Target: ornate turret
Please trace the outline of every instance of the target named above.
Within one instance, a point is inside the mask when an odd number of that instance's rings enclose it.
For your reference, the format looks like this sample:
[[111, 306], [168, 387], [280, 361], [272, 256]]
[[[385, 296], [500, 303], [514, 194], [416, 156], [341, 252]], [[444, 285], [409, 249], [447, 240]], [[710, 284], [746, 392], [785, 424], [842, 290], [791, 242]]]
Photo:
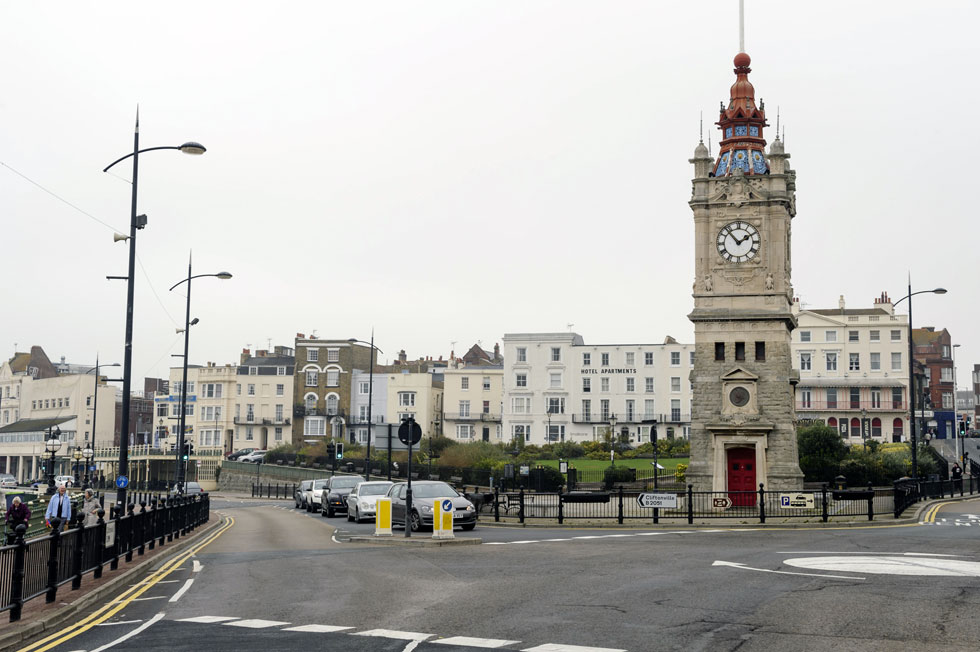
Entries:
[[769, 174], [769, 168], [765, 154], [766, 141], [763, 137], [763, 129], [767, 126], [763, 101], [757, 107], [754, 96], [754, 87], [748, 79], [750, 59], [748, 54], [741, 52], [734, 57], [735, 73], [737, 78], [730, 91], [730, 100], [727, 107], [722, 104], [718, 124], [721, 130], [723, 138], [720, 144], [719, 156], [715, 165], [713, 176], [727, 176], [733, 174], [738, 170], [747, 175]]

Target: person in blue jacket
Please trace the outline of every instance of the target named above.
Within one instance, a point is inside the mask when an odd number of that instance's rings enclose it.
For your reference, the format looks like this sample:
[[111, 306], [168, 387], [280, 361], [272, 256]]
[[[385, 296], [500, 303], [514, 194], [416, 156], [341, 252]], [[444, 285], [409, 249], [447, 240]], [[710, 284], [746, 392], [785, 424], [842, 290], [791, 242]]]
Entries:
[[71, 518], [71, 504], [70, 497], [66, 494], [66, 484], [62, 483], [58, 485], [57, 493], [52, 496], [45, 513], [46, 524], [51, 528], [53, 519], [60, 519], [59, 529], [64, 529]]

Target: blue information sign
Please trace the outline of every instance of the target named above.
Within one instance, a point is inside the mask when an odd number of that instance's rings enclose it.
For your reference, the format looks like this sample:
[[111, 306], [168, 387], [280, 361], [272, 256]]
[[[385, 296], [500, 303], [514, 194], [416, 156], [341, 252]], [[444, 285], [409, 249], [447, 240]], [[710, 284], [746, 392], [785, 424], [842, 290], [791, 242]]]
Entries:
[[115, 484], [118, 488], [122, 489], [127, 487], [129, 482], [127, 476], [120, 475], [115, 479]]
[[451, 499], [444, 499], [441, 505], [443, 512], [449, 512], [453, 511], [453, 503]]

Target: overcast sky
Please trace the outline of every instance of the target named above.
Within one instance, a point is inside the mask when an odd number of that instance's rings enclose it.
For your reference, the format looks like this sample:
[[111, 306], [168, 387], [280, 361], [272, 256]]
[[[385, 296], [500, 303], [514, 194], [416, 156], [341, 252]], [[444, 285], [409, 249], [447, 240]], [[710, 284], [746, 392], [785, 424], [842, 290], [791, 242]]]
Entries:
[[[142, 148], [200, 141], [209, 151], [200, 158], [162, 150], [140, 157], [139, 210], [150, 222], [138, 235], [133, 387], [179, 363], [185, 295], [167, 288], [184, 277], [191, 248], [195, 273], [232, 272], [233, 280], [200, 279], [193, 286], [191, 362], [236, 362], [242, 348], [292, 343], [296, 332], [368, 340], [373, 326], [384, 361], [404, 347], [410, 358], [462, 352], [478, 340], [489, 350], [507, 332], [576, 331], [589, 343], [657, 343], [667, 335], [692, 342], [693, 219], [688, 204], [700, 111], [716, 145], [719, 100], [727, 100], [738, 43], [737, 0], [677, 2], [576, 1], [450, 2], [5, 2], [0, 9], [0, 53], [5, 64], [0, 102], [0, 200], [4, 269], [0, 292], [0, 352], [5, 357], [41, 344], [53, 360], [122, 362], [126, 283], [104, 277], [126, 274], [127, 244], [112, 242], [113, 230], [128, 233], [132, 166], [101, 169], [132, 149], [133, 122], [139, 104]], [[915, 326], [947, 327], [958, 344], [958, 386], [967, 387], [973, 362], [980, 362], [976, 218], [970, 162], [975, 157], [979, 2], [798, 2], [747, 0], [746, 49], [753, 59], [751, 79], [773, 123], [779, 106], [798, 183], [792, 282], [807, 308], [832, 308], [843, 293], [849, 307], [869, 307], [882, 290], [901, 298], [910, 271], [914, 290], [945, 286], [948, 295], [915, 297]], [[19, 174], [79, 208], [61, 202]]]

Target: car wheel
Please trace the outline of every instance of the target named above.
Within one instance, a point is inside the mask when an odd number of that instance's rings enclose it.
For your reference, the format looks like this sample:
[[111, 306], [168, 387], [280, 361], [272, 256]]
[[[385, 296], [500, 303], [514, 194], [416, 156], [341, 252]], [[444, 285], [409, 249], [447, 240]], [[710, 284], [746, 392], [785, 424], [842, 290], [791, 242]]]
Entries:
[[320, 514], [322, 518], [323, 516], [325, 519], [328, 515], [328, 510], [323, 508], [321, 504]]
[[334, 517], [335, 513], [332, 507], [328, 507], [327, 510], [327, 516], [331, 518]]
[[353, 520], [357, 523], [361, 523], [362, 521], [361, 514], [360, 516], [359, 508], [355, 508], [355, 515]]
[[472, 531], [475, 527], [475, 523], [471, 524], [465, 524], [461, 526], [464, 531]]
[[353, 515], [349, 509], [348, 508], [347, 517], [347, 521], [350, 522], [355, 520]]
[[419, 532], [423, 530], [423, 525], [422, 520], [418, 512], [413, 510], [411, 517], [411, 530], [414, 532]]

